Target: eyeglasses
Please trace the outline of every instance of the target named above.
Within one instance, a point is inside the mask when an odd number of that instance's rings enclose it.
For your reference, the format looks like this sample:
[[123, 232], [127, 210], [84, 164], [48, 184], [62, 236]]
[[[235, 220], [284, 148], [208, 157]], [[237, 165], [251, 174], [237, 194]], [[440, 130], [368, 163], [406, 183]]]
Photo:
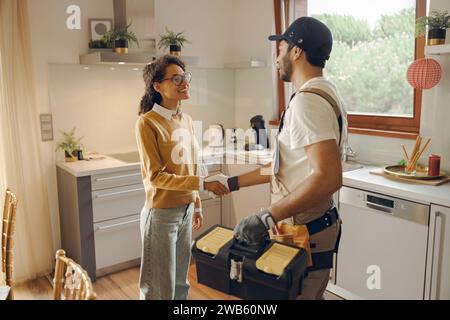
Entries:
[[185, 80], [188, 83], [190, 83], [192, 79], [192, 74], [189, 72], [187, 72], [183, 74], [177, 74], [173, 76], [170, 78], [163, 79], [161, 82], [168, 81], [166, 80], [171, 80], [176, 86], [180, 86]]

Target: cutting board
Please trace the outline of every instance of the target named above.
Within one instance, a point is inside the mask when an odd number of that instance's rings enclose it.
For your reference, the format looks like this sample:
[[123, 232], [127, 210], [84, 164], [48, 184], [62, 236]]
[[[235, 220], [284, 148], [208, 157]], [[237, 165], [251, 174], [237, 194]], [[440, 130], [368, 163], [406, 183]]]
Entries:
[[408, 178], [399, 177], [391, 175], [385, 173], [383, 168], [380, 168], [370, 171], [371, 175], [372, 174], [389, 178], [391, 179], [400, 181], [405, 182], [421, 184], [433, 186], [439, 186], [447, 183], [450, 182], [450, 176], [446, 176], [439, 179], [433, 180], [408, 179]]

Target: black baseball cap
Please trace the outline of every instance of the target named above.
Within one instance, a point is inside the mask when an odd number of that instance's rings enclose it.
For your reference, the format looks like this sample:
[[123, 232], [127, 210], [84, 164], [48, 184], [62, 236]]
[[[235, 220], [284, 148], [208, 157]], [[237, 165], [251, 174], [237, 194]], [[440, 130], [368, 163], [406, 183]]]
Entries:
[[329, 60], [333, 44], [333, 38], [330, 30], [323, 22], [311, 17], [301, 17], [294, 21], [286, 30], [282, 35], [273, 35], [269, 37], [269, 41], [279, 41], [284, 40], [291, 44], [292, 44], [307, 52], [309, 56], [316, 59], [323, 60]]

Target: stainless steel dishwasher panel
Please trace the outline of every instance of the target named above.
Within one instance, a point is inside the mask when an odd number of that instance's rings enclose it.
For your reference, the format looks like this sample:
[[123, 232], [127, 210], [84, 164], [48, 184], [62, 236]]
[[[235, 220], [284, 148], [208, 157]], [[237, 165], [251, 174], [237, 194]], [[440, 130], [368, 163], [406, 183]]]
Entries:
[[424, 299], [424, 294], [429, 206], [366, 191], [344, 187], [340, 193], [340, 212], [343, 222], [341, 244], [337, 259], [337, 272], [336, 285], [356, 295], [366, 299]]

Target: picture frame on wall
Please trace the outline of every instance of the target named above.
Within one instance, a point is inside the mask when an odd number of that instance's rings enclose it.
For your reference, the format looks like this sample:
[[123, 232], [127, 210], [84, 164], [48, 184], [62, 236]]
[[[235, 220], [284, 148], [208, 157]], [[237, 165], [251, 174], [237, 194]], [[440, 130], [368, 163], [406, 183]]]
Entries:
[[92, 41], [98, 40], [102, 39], [102, 38], [106, 32], [110, 31], [113, 27], [113, 20], [111, 19], [107, 19], [93, 18], [88, 20], [89, 25], [90, 39]]

